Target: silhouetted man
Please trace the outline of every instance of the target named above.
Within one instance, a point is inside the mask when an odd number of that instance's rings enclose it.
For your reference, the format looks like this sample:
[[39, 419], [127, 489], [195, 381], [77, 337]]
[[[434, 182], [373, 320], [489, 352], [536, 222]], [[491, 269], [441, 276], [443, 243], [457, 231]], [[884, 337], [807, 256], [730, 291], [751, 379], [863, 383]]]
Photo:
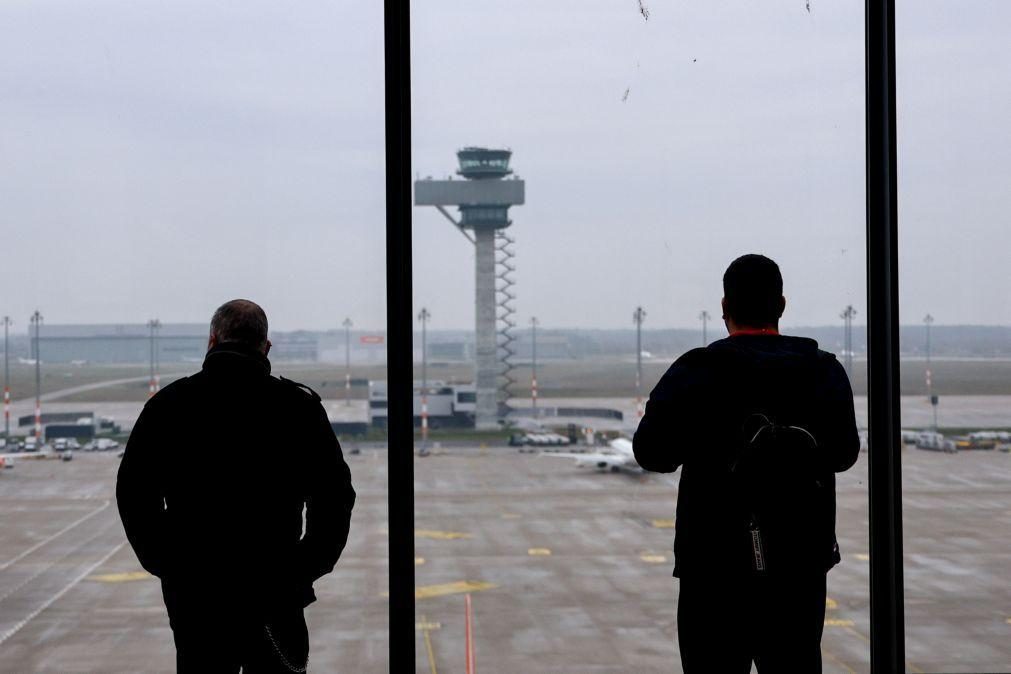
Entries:
[[679, 578], [678, 639], [684, 673], [748, 673], [754, 660], [759, 672], [821, 672], [820, 643], [825, 615], [826, 572], [840, 560], [835, 534], [835, 474], [853, 466], [860, 451], [851, 388], [844, 370], [832, 354], [819, 350], [815, 340], [779, 335], [778, 324], [785, 308], [781, 271], [770, 258], [748, 254], [731, 263], [724, 276], [723, 316], [730, 336], [682, 355], [664, 375], [651, 394], [634, 439], [634, 455], [643, 469], [660, 472], [681, 471], [676, 516], [674, 575]]
[[170, 384], [147, 402], [130, 436], [118, 475], [117, 499], [126, 534], [145, 570], [160, 578], [176, 646], [178, 672], [305, 672], [309, 641], [302, 609], [315, 600], [312, 583], [333, 569], [347, 541], [351, 513], [355, 497], [348, 468], [318, 395], [298, 383], [270, 376], [266, 316], [261, 308], [248, 300], [233, 300], [219, 307], [211, 321], [208, 351], [201, 371]]

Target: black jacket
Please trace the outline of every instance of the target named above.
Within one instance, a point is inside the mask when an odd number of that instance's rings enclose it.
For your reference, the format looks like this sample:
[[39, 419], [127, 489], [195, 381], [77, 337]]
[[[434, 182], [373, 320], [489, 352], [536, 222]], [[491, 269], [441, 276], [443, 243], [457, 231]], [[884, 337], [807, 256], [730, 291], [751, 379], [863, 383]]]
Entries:
[[[820, 470], [831, 485], [831, 522], [835, 518], [834, 474], [849, 469], [857, 460], [859, 445], [851, 388], [844, 369], [832, 354], [819, 350], [815, 340], [796, 337], [745, 334], [730, 337], [684, 354], [672, 365], [652, 391], [633, 441], [635, 458], [645, 470], [670, 473], [681, 467], [675, 527], [675, 576], [744, 573], [750, 566], [740, 546], [741, 511], [731, 483], [730, 462], [743, 443], [742, 429], [748, 416], [762, 412], [777, 424], [801, 426], [813, 434], [818, 444]], [[825, 570], [839, 560], [838, 550], [824, 550]]]
[[144, 568], [161, 579], [170, 616], [175, 606], [231, 606], [240, 610], [258, 612], [297, 604], [303, 607], [315, 599], [311, 583], [333, 569], [346, 543], [355, 496], [349, 470], [318, 396], [300, 385], [270, 376], [270, 362], [262, 355], [226, 344], [210, 349], [200, 372], [168, 385], [147, 402], [131, 433], [118, 475], [117, 500], [126, 534]]

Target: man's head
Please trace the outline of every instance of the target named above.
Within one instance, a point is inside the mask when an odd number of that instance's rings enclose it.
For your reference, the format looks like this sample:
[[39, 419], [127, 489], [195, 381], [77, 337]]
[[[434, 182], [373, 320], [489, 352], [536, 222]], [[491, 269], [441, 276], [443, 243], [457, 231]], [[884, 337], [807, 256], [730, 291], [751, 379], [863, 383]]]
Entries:
[[267, 318], [263, 309], [252, 301], [241, 299], [235, 299], [220, 306], [213, 315], [211, 321], [208, 348], [213, 348], [216, 344], [231, 343], [268, 354], [271, 344], [267, 338], [268, 330]]
[[743, 328], [776, 328], [785, 308], [785, 299], [783, 295], [783, 281], [778, 265], [767, 257], [755, 254], [748, 254], [735, 259], [727, 269], [723, 277], [724, 295], [722, 302], [724, 318], [730, 331]]

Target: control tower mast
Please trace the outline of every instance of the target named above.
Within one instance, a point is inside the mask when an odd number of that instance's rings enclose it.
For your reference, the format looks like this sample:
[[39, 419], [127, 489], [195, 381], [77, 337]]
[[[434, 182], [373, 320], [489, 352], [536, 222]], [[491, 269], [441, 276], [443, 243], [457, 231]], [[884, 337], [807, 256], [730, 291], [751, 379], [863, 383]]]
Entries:
[[[496, 428], [511, 379], [512, 336], [509, 329], [514, 326], [512, 300], [512, 239], [503, 231], [512, 224], [508, 211], [510, 206], [524, 204], [525, 182], [514, 177], [506, 179], [512, 172], [509, 166], [511, 150], [467, 147], [457, 152], [459, 167], [457, 172], [464, 180], [420, 180], [415, 183], [415, 203], [419, 206], [434, 206], [462, 232], [475, 246], [476, 424], [479, 429]], [[445, 209], [454, 205], [459, 211], [459, 221]]]

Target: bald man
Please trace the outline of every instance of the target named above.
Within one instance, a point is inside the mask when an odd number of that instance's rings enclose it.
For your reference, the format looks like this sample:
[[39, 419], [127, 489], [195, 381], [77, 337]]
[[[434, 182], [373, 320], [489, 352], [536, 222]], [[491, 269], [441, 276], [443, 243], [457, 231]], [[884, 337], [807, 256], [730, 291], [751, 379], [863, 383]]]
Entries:
[[126, 534], [143, 568], [161, 579], [163, 594], [176, 646], [178, 672], [300, 672], [306, 669], [309, 643], [303, 609], [315, 600], [312, 583], [333, 570], [347, 541], [354, 496], [349, 470], [318, 395], [306, 386], [271, 376], [267, 317], [260, 307], [249, 300], [233, 300], [219, 307], [211, 319], [208, 350], [200, 372], [171, 383], [147, 402], [130, 436], [118, 475], [117, 500]]

